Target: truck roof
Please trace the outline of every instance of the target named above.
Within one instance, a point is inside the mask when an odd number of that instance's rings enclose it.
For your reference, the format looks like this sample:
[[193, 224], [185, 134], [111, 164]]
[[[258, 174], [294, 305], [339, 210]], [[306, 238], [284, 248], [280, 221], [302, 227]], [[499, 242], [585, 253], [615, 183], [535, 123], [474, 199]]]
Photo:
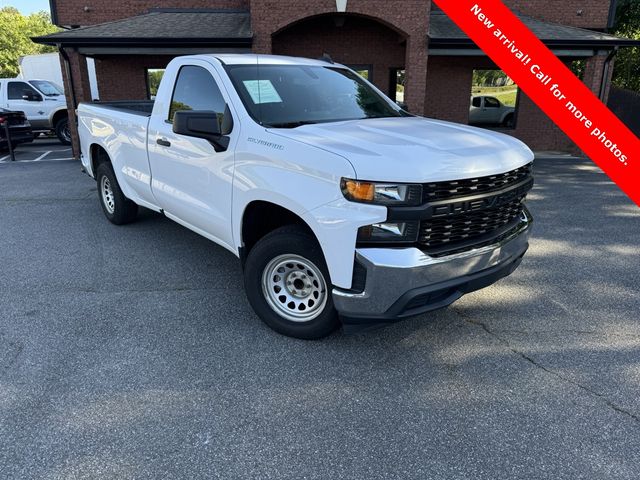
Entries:
[[329, 66], [327, 65], [342, 66], [337, 64], [332, 64], [327, 61], [319, 59], [318, 60], [298, 57], [246, 53], [244, 54], [209, 54], [207, 55], [215, 58], [227, 65], [234, 65], [255, 64], [258, 62], [262, 65], [297, 65], [320, 66]]

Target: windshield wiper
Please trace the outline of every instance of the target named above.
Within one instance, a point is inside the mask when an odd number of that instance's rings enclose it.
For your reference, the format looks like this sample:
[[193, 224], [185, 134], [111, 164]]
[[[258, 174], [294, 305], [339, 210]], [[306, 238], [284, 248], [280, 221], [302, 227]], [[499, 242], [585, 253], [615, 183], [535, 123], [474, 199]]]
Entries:
[[306, 125], [310, 125], [320, 123], [316, 121], [296, 121], [294, 122], [287, 122], [268, 124], [267, 126], [271, 128], [295, 128]]

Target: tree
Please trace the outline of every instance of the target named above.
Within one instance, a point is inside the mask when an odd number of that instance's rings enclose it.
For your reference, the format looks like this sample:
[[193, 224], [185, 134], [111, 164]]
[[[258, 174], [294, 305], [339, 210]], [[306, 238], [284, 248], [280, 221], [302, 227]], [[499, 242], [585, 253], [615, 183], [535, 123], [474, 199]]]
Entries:
[[52, 47], [36, 44], [31, 41], [31, 37], [45, 35], [59, 30], [52, 24], [48, 13], [43, 11], [26, 16], [13, 7], [5, 7], [0, 10], [0, 77], [16, 77], [19, 72], [19, 57], [26, 55], [51, 52], [56, 50]]
[[[640, 48], [634, 47], [632, 48], [621, 48], [616, 58], [615, 62], [613, 83], [618, 87], [633, 90], [640, 92]], [[636, 0], [618, 0], [618, 4], [616, 18], [616, 23], [614, 29], [615, 34], [623, 37], [636, 39], [640, 40], [640, 1]]]

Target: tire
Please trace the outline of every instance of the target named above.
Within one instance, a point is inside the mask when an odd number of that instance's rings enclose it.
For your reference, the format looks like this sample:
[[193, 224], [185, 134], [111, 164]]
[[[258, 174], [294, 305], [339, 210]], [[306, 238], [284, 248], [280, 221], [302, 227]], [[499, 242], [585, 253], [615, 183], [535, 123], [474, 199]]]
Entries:
[[63, 145], [71, 145], [71, 132], [68, 117], [64, 117], [57, 122], [55, 126], [55, 133], [59, 140]]
[[122, 225], [132, 222], [137, 217], [138, 205], [125, 197], [120, 188], [110, 163], [104, 162], [98, 165], [96, 175], [100, 204], [105, 215], [110, 222], [117, 225]]
[[326, 337], [339, 327], [339, 319], [332, 300], [330, 276], [320, 246], [314, 237], [300, 226], [286, 226], [277, 229], [263, 237], [250, 251], [245, 264], [244, 275], [245, 290], [249, 301], [254, 310], [261, 320], [278, 333], [295, 338], [310, 340]]
[[508, 114], [505, 118], [503, 122], [502, 126], [508, 128], [513, 128], [514, 124], [514, 115], [512, 114]]

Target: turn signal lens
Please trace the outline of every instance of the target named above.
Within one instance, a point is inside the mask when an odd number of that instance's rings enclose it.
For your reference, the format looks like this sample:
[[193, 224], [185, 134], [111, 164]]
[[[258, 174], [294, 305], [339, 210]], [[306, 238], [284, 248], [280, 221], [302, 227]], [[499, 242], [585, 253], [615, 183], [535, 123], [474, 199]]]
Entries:
[[373, 183], [354, 181], [356, 180], [343, 180], [343, 191], [346, 197], [353, 200], [369, 202], [373, 201], [375, 196], [375, 187]]
[[369, 182], [347, 179], [343, 178], [341, 182], [342, 191], [344, 195], [348, 200], [386, 206], [413, 206], [420, 205], [422, 201], [422, 186], [418, 184], [393, 184]]

